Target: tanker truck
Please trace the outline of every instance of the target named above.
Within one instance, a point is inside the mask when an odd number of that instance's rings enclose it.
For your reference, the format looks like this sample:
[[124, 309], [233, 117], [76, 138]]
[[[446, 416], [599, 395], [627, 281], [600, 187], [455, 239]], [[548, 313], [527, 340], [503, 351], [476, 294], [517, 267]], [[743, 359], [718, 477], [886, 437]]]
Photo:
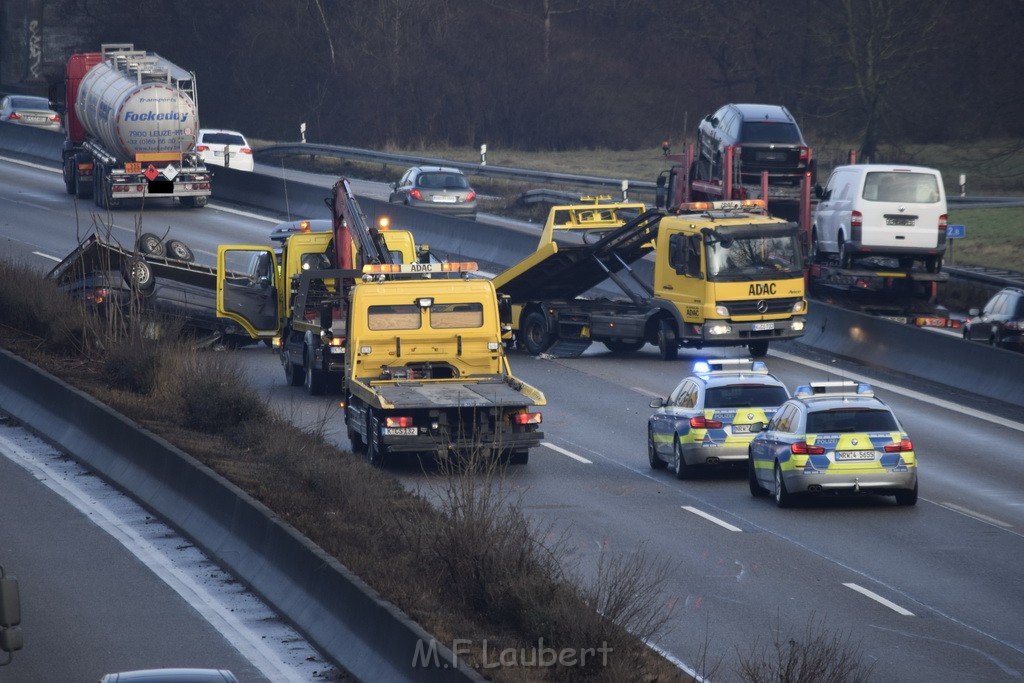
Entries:
[[66, 138], [62, 149], [63, 174], [67, 193], [82, 199], [93, 198], [97, 206], [106, 209], [117, 207], [126, 201], [147, 198], [176, 198], [183, 207], [205, 207], [211, 192], [211, 175], [195, 148], [199, 128], [194, 74], [153, 53], [135, 50], [133, 44], [103, 44], [99, 53], [79, 53], [71, 55], [66, 66]]

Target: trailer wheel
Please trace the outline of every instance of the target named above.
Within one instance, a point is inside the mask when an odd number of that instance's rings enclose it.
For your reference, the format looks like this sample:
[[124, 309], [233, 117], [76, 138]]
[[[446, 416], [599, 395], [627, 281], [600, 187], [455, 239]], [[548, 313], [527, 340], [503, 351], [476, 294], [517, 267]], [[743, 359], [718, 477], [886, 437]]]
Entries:
[[141, 259], [135, 259], [127, 267], [124, 277], [127, 283], [132, 287], [143, 293], [151, 291], [154, 286], [155, 282], [151, 266], [145, 260]]
[[141, 254], [149, 256], [163, 257], [166, 253], [166, 248], [158, 236], [152, 233], [142, 233], [137, 242], [137, 249]]
[[748, 344], [748, 347], [752, 357], [757, 358], [764, 358], [767, 354], [769, 344], [769, 340], [760, 340], [756, 341], [753, 341]]
[[676, 360], [678, 356], [678, 340], [676, 332], [670, 321], [662, 320], [659, 325], [657, 337], [660, 356], [663, 360], [669, 361]]
[[323, 395], [325, 391], [325, 373], [319, 370], [314, 367], [314, 361], [315, 353], [312, 347], [306, 346], [304, 354], [305, 384], [308, 393], [313, 396]]
[[189, 263], [194, 262], [195, 258], [194, 254], [190, 248], [183, 242], [179, 240], [173, 239], [167, 242], [165, 250], [169, 256], [180, 261]]
[[520, 331], [524, 346], [531, 355], [538, 355], [548, 348], [553, 343], [553, 338], [548, 329], [547, 320], [543, 312], [533, 311], [524, 318]]

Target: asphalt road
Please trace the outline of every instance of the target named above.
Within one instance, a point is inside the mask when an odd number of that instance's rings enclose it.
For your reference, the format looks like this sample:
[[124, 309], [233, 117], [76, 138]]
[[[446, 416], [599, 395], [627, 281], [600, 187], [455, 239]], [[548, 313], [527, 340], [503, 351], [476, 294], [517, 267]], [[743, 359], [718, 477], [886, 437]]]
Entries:
[[[562, 541], [566, 564], [583, 577], [592, 576], [601, 553], [629, 555], [644, 547], [670, 569], [663, 596], [672, 629], [655, 640], [657, 645], [695, 669], [718, 669], [714, 680], [731, 680], [738, 655], [777, 637], [803, 639], [810, 624], [850, 640], [873, 666], [871, 680], [1014, 681], [1024, 677], [1024, 583], [1018, 579], [1024, 556], [1024, 464], [1021, 460], [1019, 412], [995, 404], [978, 413], [965, 398], [892, 377], [875, 377], [880, 395], [892, 404], [914, 441], [921, 464], [921, 499], [915, 508], [897, 508], [890, 497], [820, 501], [781, 511], [766, 500], [751, 498], [743, 475], [716, 473], [686, 483], [648, 468], [644, 436], [651, 397], [669, 392], [698, 353], [683, 353], [676, 363], [661, 362], [652, 346], [628, 357], [615, 357], [596, 346], [578, 360], [544, 360], [512, 352], [514, 373], [548, 394], [543, 423], [547, 444], [508, 477], [531, 517]], [[45, 177], [11, 171], [0, 163], [0, 238], [29, 254], [43, 250], [41, 233], [61, 231], [70, 203], [55, 175], [50, 198]], [[308, 425], [327, 419], [331, 439], [347, 445], [333, 398], [313, 398], [286, 386], [278, 360], [265, 347], [251, 346], [237, 353], [257, 388], [285, 414]], [[175, 236], [190, 243], [234, 241], [242, 233], [264, 230], [256, 222], [209, 208], [198, 212], [171, 210], [157, 214], [156, 221], [174, 220]], [[866, 369], [806, 359], [798, 346], [778, 345], [769, 356], [769, 367], [791, 387], [840, 372], [870, 374]], [[394, 471], [408, 488], [434, 495], [444, 479], [411, 463]], [[32, 187], [30, 204], [19, 199], [25, 187]], [[235, 224], [218, 239], [220, 224]], [[40, 204], [53, 214], [32, 210]]]

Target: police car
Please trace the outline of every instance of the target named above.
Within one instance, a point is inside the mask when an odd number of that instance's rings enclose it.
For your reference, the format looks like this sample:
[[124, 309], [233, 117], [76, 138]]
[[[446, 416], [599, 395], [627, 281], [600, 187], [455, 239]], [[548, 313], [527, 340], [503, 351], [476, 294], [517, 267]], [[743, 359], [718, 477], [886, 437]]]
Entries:
[[667, 398], [655, 398], [649, 405], [657, 410], [648, 421], [648, 455], [651, 469], [663, 469], [669, 464], [677, 479], [685, 479], [701, 466], [724, 464], [743, 464], [747, 459], [749, 442], [753, 436], [752, 425], [768, 423], [780, 405], [789, 398], [789, 392], [781, 381], [769, 373], [765, 362], [749, 359], [699, 360], [692, 365], [692, 374], [684, 378]]
[[766, 425], [757, 424], [752, 427], [758, 432], [749, 445], [749, 482], [751, 494], [756, 497], [773, 494], [778, 507], [788, 507], [796, 496], [807, 494], [878, 494], [895, 496], [897, 505], [915, 506], [918, 495], [917, 461], [912, 442], [889, 407], [875, 395], [870, 384], [848, 381], [817, 382], [797, 388], [792, 399], [786, 402]]

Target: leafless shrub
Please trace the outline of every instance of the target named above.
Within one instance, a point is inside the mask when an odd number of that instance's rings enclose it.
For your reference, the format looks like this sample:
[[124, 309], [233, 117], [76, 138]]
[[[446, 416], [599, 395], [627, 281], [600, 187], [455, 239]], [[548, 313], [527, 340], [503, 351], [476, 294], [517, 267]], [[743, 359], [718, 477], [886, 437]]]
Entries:
[[748, 653], [739, 653], [738, 675], [741, 680], [753, 683], [856, 683], [869, 680], [873, 665], [865, 664], [859, 643], [852, 642], [848, 634], [826, 630], [824, 619], [818, 620], [812, 613], [803, 633], [783, 632], [778, 623], [773, 631], [771, 642], [756, 642]]
[[96, 343], [96, 322], [82, 306], [57, 290], [53, 283], [41, 277], [38, 272], [5, 260], [0, 262], [0, 323], [20, 332], [37, 338], [55, 353], [79, 355], [94, 347]]
[[217, 353], [195, 353], [186, 369], [181, 381], [184, 416], [186, 426], [208, 433], [223, 433], [233, 430], [246, 421], [266, 418], [269, 413], [268, 405], [252, 391], [243, 371], [234, 359], [227, 354]]

